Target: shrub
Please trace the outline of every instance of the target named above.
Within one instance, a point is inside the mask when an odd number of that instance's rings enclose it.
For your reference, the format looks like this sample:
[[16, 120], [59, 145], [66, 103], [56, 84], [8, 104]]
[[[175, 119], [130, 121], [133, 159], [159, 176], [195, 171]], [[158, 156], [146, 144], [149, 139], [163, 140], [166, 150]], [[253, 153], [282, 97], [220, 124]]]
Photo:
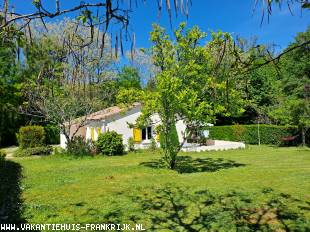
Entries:
[[95, 144], [95, 145], [100, 153], [104, 155], [111, 155], [109, 156], [116, 155], [122, 155], [124, 151], [124, 149], [122, 135], [119, 134], [113, 131], [109, 132], [107, 132], [99, 135], [98, 139]]
[[150, 142], [151, 140], [151, 142], [148, 148], [149, 150], [154, 151], [157, 149], [157, 145], [155, 139], [153, 138], [151, 138]]
[[17, 135], [18, 142], [21, 149], [37, 147], [42, 147], [45, 143], [45, 132], [43, 127], [41, 126], [24, 126], [26, 127], [22, 127], [19, 129], [19, 133]]
[[128, 144], [127, 145], [128, 151], [133, 152], [131, 151], [135, 151], [135, 148], [134, 141], [132, 137], [131, 136], [128, 140]]
[[60, 142], [60, 131], [58, 127], [54, 125], [50, 124], [49, 124], [44, 127], [45, 134], [46, 140], [45, 138], [46, 144], [59, 144]]
[[44, 156], [49, 155], [51, 154], [53, 150], [51, 146], [40, 146], [38, 147], [32, 147], [21, 149], [19, 148], [14, 154], [14, 156], [19, 157], [25, 157], [37, 155], [40, 156]]
[[[258, 125], [233, 125], [231, 126], [215, 126], [210, 128], [210, 138], [215, 139], [233, 141], [243, 141], [248, 144], [258, 144]], [[297, 127], [288, 126], [284, 126], [268, 125], [261, 124], [259, 127], [260, 131], [260, 140], [261, 144], [266, 144], [279, 145], [282, 143], [281, 138], [288, 136], [294, 135], [298, 133]]]
[[67, 155], [69, 155], [78, 157], [83, 156], [87, 156], [91, 154], [91, 145], [89, 141], [83, 141], [85, 140], [81, 137], [79, 136], [72, 138], [71, 142], [67, 143], [67, 147], [65, 153]]

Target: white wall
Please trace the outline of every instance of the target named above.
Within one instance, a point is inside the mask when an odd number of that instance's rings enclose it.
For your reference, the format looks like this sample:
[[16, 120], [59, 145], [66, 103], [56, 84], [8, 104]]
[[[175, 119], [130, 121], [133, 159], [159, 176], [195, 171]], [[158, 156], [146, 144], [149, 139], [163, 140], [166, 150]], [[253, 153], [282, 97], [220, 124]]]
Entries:
[[[88, 123], [86, 127], [86, 140], [91, 140], [91, 127], [95, 127], [94, 133], [94, 137], [96, 141], [98, 137], [96, 128], [101, 126], [101, 132], [103, 133], [106, 131], [114, 131], [123, 136], [123, 144], [126, 145], [128, 144], [128, 139], [133, 136], [133, 129], [129, 127], [129, 124], [135, 124], [137, 119], [141, 114], [141, 107], [137, 107], [128, 111], [125, 113], [121, 113], [111, 118], [104, 121], [93, 121]], [[176, 127], [180, 143], [183, 142], [183, 134], [185, 130], [185, 125], [183, 120], [181, 120], [176, 123]], [[151, 118], [153, 129], [157, 125], [161, 123], [160, 119], [158, 114], [154, 114]], [[62, 134], [60, 135], [61, 145], [62, 148], [66, 148], [66, 137]], [[144, 141], [145, 144], [136, 145], [140, 148], [148, 147], [148, 141]]]
[[86, 127], [86, 134], [85, 139], [87, 140], [91, 140], [91, 128], [94, 128], [94, 138], [95, 142], [97, 140], [99, 135], [97, 129], [99, 126], [101, 129], [101, 133], [104, 133], [105, 131], [105, 125], [104, 121], [97, 121], [95, 122], [89, 123]]
[[123, 144], [126, 145], [128, 144], [128, 139], [133, 136], [133, 129], [129, 127], [128, 123], [133, 124], [135, 124], [137, 119], [141, 114], [141, 109], [139, 108], [141, 107], [132, 109], [125, 113], [117, 115], [110, 119], [106, 120], [106, 131], [114, 131], [118, 133], [119, 134], [123, 135]]
[[67, 144], [67, 140], [64, 134], [61, 133], [60, 136], [60, 147], [64, 149], [66, 149]]

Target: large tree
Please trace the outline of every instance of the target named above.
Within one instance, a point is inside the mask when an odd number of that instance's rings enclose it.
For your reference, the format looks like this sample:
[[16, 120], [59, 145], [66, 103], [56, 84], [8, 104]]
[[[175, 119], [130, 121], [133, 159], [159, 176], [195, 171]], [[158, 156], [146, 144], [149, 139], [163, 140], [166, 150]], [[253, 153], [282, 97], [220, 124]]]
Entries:
[[[234, 83], [232, 76], [227, 73], [233, 73], [232, 68], [224, 75], [219, 78], [214, 75], [216, 69], [225, 63], [214, 54], [222, 50], [212, 48], [224, 46], [225, 43], [231, 43], [231, 37], [226, 33], [214, 33], [212, 40], [207, 46], [201, 46], [201, 42], [207, 35], [197, 27], [190, 29], [185, 29], [185, 24], [181, 24], [178, 30], [175, 31], [176, 40], [172, 41], [166, 33], [165, 30], [157, 25], [154, 25], [151, 34], [151, 41], [153, 42], [152, 53], [154, 64], [160, 69], [155, 78], [156, 82], [155, 91], [148, 94], [145, 98], [145, 103], [142, 116], [139, 123], [143, 124], [152, 122], [151, 116], [158, 113], [161, 123], [158, 129], [161, 137], [161, 144], [165, 161], [171, 169], [175, 168], [177, 155], [187, 138], [191, 129], [200, 129], [206, 126], [206, 124], [214, 121], [216, 113], [223, 112], [227, 112], [234, 110], [238, 111], [238, 104], [231, 104], [226, 100], [237, 103], [238, 95], [237, 91], [233, 89]], [[183, 120], [186, 126], [181, 139], [181, 144], [175, 130], [176, 124], [179, 120]]]
[[23, 99], [20, 93], [20, 91], [22, 80], [20, 77], [21, 67], [19, 57], [19, 51], [23, 44], [23, 37], [22, 33], [18, 32], [14, 26], [10, 26], [4, 31], [0, 31], [0, 100], [0, 146], [9, 145], [13, 145], [15, 141], [15, 134], [18, 130], [19, 126], [24, 123], [24, 118], [19, 115], [17, 110], [18, 106], [22, 103]]
[[[280, 63], [281, 77], [280, 83], [281, 93], [278, 102], [274, 109], [270, 112], [270, 116], [280, 124], [287, 124], [298, 125], [301, 131], [302, 139], [302, 143], [304, 146], [306, 142], [305, 135], [310, 126], [310, 45], [306, 45], [294, 50], [284, 56]], [[310, 40], [310, 27], [306, 32], [298, 33], [294, 42], [290, 44], [286, 50], [288, 50], [305, 41]]]

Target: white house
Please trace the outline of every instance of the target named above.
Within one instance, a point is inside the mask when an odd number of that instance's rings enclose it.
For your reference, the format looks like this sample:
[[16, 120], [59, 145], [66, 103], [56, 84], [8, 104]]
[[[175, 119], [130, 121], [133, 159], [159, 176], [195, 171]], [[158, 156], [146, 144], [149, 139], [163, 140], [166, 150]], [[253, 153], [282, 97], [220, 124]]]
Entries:
[[[129, 125], [134, 125], [136, 121], [141, 114], [141, 103], [136, 103], [127, 109], [123, 109], [117, 106], [112, 107], [90, 114], [86, 118], [85, 126], [81, 127], [78, 131], [75, 136], [81, 136], [87, 140], [96, 141], [100, 133], [104, 133], [107, 131], [114, 131], [122, 135], [123, 139], [123, 144], [126, 145], [128, 144], [128, 139], [132, 137], [134, 141], [136, 148], [145, 148], [149, 146], [153, 137], [158, 144], [159, 135], [156, 134], [155, 130], [156, 126], [160, 124], [160, 120], [158, 116], [154, 115], [151, 119], [152, 123], [153, 124], [141, 129], [137, 128], [133, 128]], [[185, 129], [185, 125], [183, 121], [179, 120], [176, 125], [178, 135], [180, 142]], [[61, 147], [66, 149], [66, 143], [67, 141], [65, 136], [62, 134], [60, 135]], [[71, 128], [74, 130], [74, 127]]]
[[[114, 131], [122, 135], [124, 146], [128, 145], [128, 139], [133, 138], [136, 148], [148, 148], [151, 143], [151, 139], [154, 138], [159, 147], [159, 136], [156, 132], [155, 128], [160, 124], [160, 118], [156, 115], [151, 116], [151, 125], [141, 129], [134, 127], [138, 118], [142, 114], [141, 109], [141, 103], [134, 103], [131, 107], [124, 109], [117, 106], [111, 107], [91, 114], [84, 117], [85, 121], [84, 126], [79, 128], [75, 136], [80, 136], [89, 141], [97, 141], [99, 134], [109, 131]], [[203, 131], [203, 133], [193, 130], [188, 137], [183, 146], [182, 150], [191, 152], [194, 151], [200, 151], [221, 150], [245, 148], [245, 144], [241, 142], [235, 142], [216, 140], [206, 140], [203, 142], [198, 142], [199, 138], [203, 137], [208, 138], [210, 134], [208, 130]], [[184, 133], [186, 126], [183, 120], [179, 120], [176, 124], [176, 128], [180, 144], [182, 143]], [[67, 141], [65, 135], [60, 134], [61, 147], [66, 148]], [[71, 133], [75, 133], [79, 120], [78, 118], [75, 125], [71, 126]], [[211, 124], [207, 124], [207, 126], [214, 126]]]

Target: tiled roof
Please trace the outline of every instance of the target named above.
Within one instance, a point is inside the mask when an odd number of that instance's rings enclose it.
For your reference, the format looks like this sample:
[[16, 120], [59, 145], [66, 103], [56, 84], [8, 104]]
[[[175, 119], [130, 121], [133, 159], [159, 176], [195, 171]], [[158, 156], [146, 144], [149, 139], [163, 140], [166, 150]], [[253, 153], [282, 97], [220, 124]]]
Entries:
[[141, 104], [139, 103], [135, 103], [131, 106], [126, 108], [122, 108], [118, 106], [115, 106], [104, 109], [93, 113], [87, 116], [87, 120], [102, 120], [113, 116], [131, 109], [141, 106]]
[[[133, 103], [131, 106], [123, 108], [116, 106], [111, 107], [95, 112], [91, 114], [87, 115], [86, 120], [89, 121], [93, 121], [91, 120], [98, 121], [103, 120], [111, 117], [134, 108], [142, 106], [141, 105], [141, 103]], [[81, 117], [80, 117], [74, 120], [74, 123], [77, 123], [83, 121], [81, 120], [85, 120], [85, 116]]]

